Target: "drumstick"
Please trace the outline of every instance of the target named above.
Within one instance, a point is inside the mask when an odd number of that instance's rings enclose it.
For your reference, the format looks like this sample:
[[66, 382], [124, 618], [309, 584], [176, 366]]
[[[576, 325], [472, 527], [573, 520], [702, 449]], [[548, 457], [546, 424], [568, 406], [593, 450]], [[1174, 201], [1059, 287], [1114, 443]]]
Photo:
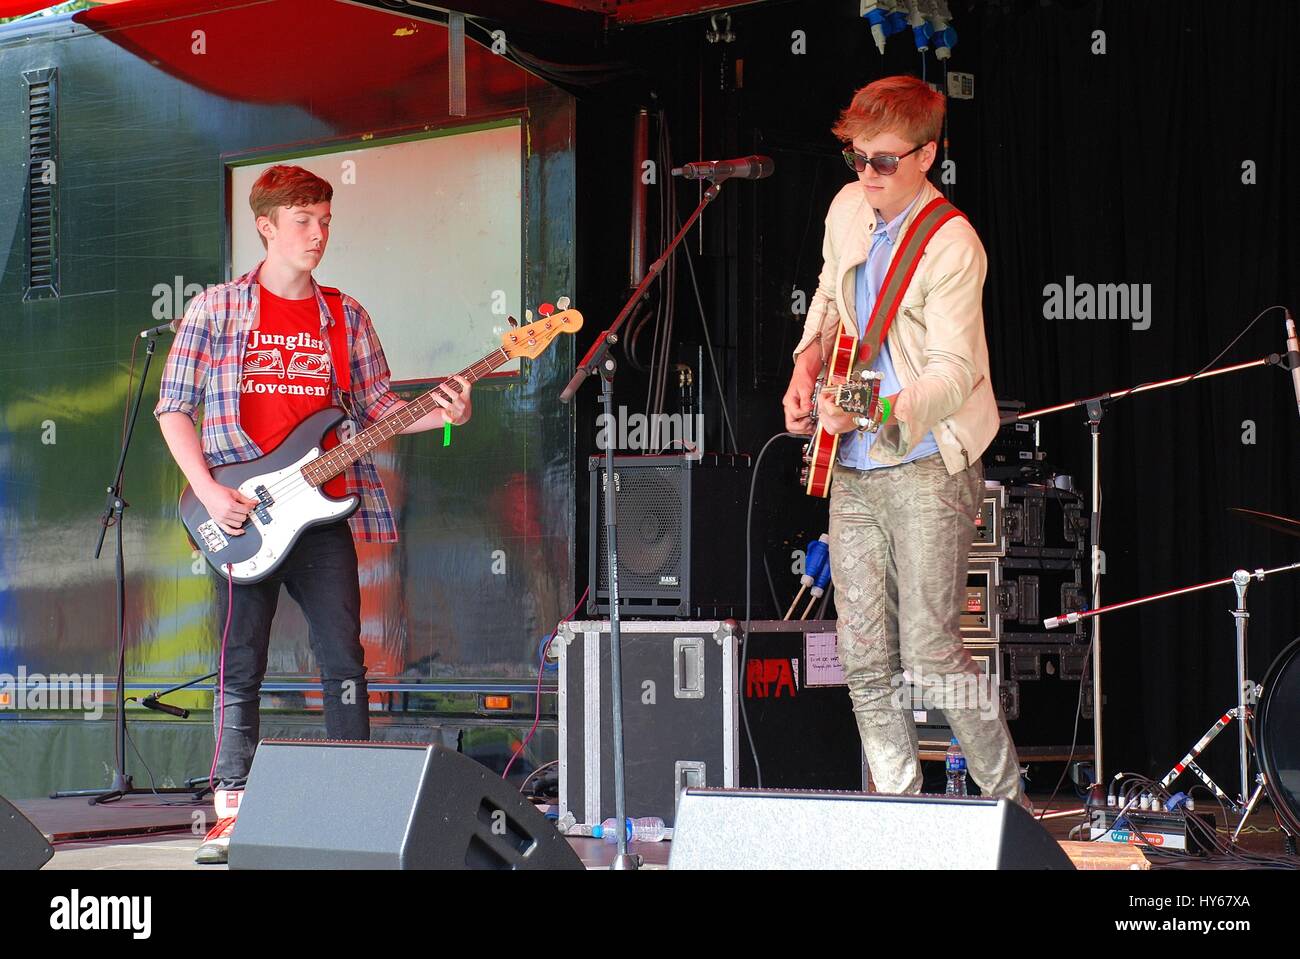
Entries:
[[807, 584], [802, 585], [796, 596], [792, 602], [783, 619], [788, 621], [790, 618], [799, 600], [807, 589]]

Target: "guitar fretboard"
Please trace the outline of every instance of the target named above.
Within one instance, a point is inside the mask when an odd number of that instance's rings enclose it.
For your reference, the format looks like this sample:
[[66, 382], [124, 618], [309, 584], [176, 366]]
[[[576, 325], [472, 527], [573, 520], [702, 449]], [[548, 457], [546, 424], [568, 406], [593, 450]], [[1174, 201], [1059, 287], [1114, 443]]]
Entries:
[[[436, 391], [432, 390], [404, 405], [363, 431], [307, 464], [300, 472], [313, 487], [318, 487], [339, 474], [357, 459], [372, 451], [434, 410], [441, 408], [435, 400]], [[499, 349], [457, 374], [472, 384], [499, 368], [510, 359], [504, 349]], [[453, 379], [449, 378], [442, 384], [458, 393], [462, 387]]]

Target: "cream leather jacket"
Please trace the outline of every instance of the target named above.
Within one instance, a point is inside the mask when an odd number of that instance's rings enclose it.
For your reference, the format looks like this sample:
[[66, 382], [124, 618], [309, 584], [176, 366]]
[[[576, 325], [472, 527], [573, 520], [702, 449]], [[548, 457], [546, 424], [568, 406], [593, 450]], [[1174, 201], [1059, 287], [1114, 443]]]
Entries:
[[[982, 310], [982, 290], [987, 268], [986, 255], [977, 233], [966, 219], [957, 217], [944, 224], [929, 241], [886, 338], [902, 388], [890, 423], [883, 426], [871, 456], [884, 463], [899, 463], [917, 439], [932, 431], [949, 474], [976, 463], [998, 430], [999, 416], [991, 384]], [[819, 339], [823, 358], [830, 356], [841, 315], [852, 329], [857, 329], [855, 268], [866, 261], [876, 216], [859, 182], [848, 183], [832, 201], [826, 218], [823, 251], [824, 263], [795, 356]], [[927, 181], [903, 226], [903, 233], [926, 203], [943, 194]]]

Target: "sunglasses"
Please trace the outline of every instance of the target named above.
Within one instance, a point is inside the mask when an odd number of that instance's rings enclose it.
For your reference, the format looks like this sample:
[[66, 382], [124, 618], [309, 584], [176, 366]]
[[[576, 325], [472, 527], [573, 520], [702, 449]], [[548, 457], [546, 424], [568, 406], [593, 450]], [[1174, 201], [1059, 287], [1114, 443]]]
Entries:
[[885, 176], [893, 175], [897, 170], [901, 159], [918, 151], [927, 144], [923, 143], [901, 155], [881, 154], [871, 157], [866, 156], [853, 150], [851, 146], [844, 149], [841, 154], [849, 168], [855, 172], [860, 173], [864, 171], [869, 164], [876, 173]]

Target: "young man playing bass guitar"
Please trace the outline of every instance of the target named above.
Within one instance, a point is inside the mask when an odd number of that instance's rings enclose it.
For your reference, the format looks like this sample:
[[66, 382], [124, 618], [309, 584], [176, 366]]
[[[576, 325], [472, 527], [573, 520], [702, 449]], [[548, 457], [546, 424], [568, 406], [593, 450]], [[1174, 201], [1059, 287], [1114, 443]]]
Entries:
[[[213, 467], [252, 460], [276, 448], [305, 418], [332, 405], [347, 410], [360, 430], [404, 405], [390, 389], [390, 371], [370, 317], [355, 299], [318, 285], [311, 274], [324, 256], [330, 233], [332, 186], [303, 168], [279, 165], [267, 169], [254, 184], [249, 200], [267, 257], [249, 273], [196, 296], [185, 311], [166, 365], [155, 414], [172, 455], [221, 536], [241, 537], [258, 502], [213, 479]], [[270, 631], [282, 584], [302, 609], [309, 625], [310, 645], [320, 666], [327, 737], [342, 740], [369, 740], [368, 698], [360, 633], [360, 592], [354, 534], [366, 542], [395, 542], [397, 525], [376, 468], [366, 456], [323, 485], [330, 496], [359, 495], [361, 504], [351, 519], [308, 527], [270, 575], [258, 582], [237, 584], [214, 572], [219, 627], [223, 628], [220, 685], [214, 696], [216, 820], [195, 860], [224, 863], [239, 800], [259, 737], [258, 697], [267, 666]], [[467, 422], [471, 414], [470, 383], [455, 376], [459, 391], [443, 384], [435, 408], [402, 431], [410, 433]], [[332, 430], [323, 445], [328, 448], [339, 442]], [[201, 439], [194, 428], [202, 405]]]
[[[833, 129], [857, 178], [834, 197], [826, 219], [823, 268], [795, 354], [795, 369], [783, 402], [788, 431], [812, 433], [812, 404], [817, 401], [820, 428], [841, 438], [830, 484], [830, 554], [838, 611], [838, 648], [868, 764], [877, 790], [897, 794], [919, 793], [923, 784], [911, 700], [901, 682], [902, 669], [909, 670], [933, 706], [942, 708], [964, 750], [971, 776], [984, 794], [1027, 804], [1020, 783], [1018, 761], [995, 690], [972, 696], [981, 675], [962, 643], [959, 618], [966, 591], [968, 554], [983, 493], [982, 453], [998, 430], [998, 413], [990, 379], [981, 303], [987, 256], [974, 229], [927, 180], [942, 130], [945, 100], [916, 77], [885, 77], [859, 90]], [[862, 432], [854, 417], [815, 393], [814, 383], [836, 348], [842, 327], [856, 342], [858, 362], [881, 373], [882, 423], [877, 433]]]

